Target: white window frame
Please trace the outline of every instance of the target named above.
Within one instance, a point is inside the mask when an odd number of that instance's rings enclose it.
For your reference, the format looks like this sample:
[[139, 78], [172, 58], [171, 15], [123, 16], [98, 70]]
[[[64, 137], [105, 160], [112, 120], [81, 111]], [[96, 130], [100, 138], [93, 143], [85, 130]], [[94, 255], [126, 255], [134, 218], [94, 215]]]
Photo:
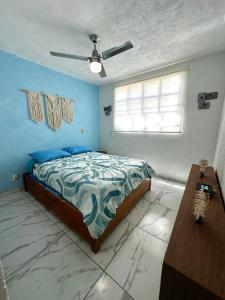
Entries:
[[[186, 83], [187, 71], [183, 70], [182, 71], [178, 71], [166, 74], [135, 82], [115, 87], [114, 90], [114, 102], [113, 125], [113, 132], [130, 133], [163, 133], [165, 134], [170, 133], [181, 134], [183, 131], [184, 109], [185, 101], [184, 102], [186, 87]], [[116, 106], [118, 102], [116, 104], [116, 90], [119, 88], [127, 88], [127, 94], [129, 94], [129, 87], [136, 84], [142, 84], [142, 98], [140, 98], [141, 102], [141, 113], [140, 115], [144, 121], [147, 114], [149, 116], [154, 114], [159, 116], [159, 119], [161, 119], [160, 128], [159, 130], [146, 130], [145, 128], [140, 130], [135, 130], [132, 128], [126, 129], [126, 130], [116, 127], [116, 116], [117, 118]], [[179, 99], [177, 105], [174, 105], [174, 108], [177, 108], [177, 110], [173, 112], [180, 116], [180, 121], [179, 126], [179, 130], [169, 130], [165, 130], [166, 126], [163, 127], [162, 122], [162, 116], [170, 113], [162, 110], [162, 106], [160, 106], [162, 96], [166, 96], [168, 95], [177, 95]], [[144, 97], [144, 87], [145, 83], [152, 80], [159, 80], [159, 93], [155, 96], [158, 97], [158, 112], [151, 113], [144, 113], [143, 108], [143, 104], [145, 99], [154, 98], [154, 96], [149, 97], [149, 96]], [[175, 75], [180, 74], [181, 80], [180, 88], [178, 92], [173, 92], [169, 94], [162, 93], [161, 86], [163, 79]], [[129, 96], [125, 99], [127, 107], [130, 100]], [[128, 111], [126, 116], [130, 115]], [[175, 125], [174, 128], [175, 129]]]

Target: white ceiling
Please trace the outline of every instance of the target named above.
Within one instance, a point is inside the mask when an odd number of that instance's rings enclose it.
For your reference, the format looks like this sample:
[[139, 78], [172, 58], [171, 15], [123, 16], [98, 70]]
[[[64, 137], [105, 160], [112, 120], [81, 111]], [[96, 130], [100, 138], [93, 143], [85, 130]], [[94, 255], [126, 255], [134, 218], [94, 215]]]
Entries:
[[[141, 0], [137, 1], [127, 0], [6, 0], [0, 0], [0, 49], [10, 52], [29, 60], [84, 80], [100, 85], [132, 75], [181, 60], [219, 51], [225, 48], [225, 0]], [[104, 50], [128, 40], [132, 41], [134, 48], [103, 62], [108, 78], [102, 79], [90, 72], [88, 62], [54, 57], [49, 55], [49, 50], [81, 55], [90, 56], [93, 47], [88, 37], [89, 33], [97, 33], [101, 36], [100, 49]]]

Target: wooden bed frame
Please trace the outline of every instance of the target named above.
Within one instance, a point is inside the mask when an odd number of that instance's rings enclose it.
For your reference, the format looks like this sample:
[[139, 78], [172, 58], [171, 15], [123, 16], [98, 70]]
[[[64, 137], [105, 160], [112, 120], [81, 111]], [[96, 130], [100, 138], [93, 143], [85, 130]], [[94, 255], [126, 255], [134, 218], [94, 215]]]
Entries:
[[96, 253], [100, 250], [101, 245], [103, 242], [110, 234], [117, 225], [128, 213], [148, 190], [150, 190], [151, 186], [151, 180], [149, 179], [144, 180], [139, 186], [126, 197], [121, 205], [117, 208], [115, 217], [110, 222], [101, 237], [97, 239], [93, 239], [90, 234], [83, 220], [83, 216], [81, 212], [71, 204], [46, 188], [40, 183], [34, 179], [30, 173], [26, 173], [23, 175], [24, 183], [24, 187], [25, 191], [30, 193], [38, 200], [49, 210], [53, 213], [62, 221], [87, 241], [91, 246], [92, 251]]

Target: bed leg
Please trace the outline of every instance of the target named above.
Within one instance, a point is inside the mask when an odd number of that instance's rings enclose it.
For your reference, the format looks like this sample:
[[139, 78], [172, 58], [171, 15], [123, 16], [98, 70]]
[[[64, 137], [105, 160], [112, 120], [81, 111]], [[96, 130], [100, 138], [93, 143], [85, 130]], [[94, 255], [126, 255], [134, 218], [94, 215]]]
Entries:
[[92, 245], [91, 243], [91, 248], [94, 253], [97, 254], [97, 253], [100, 249], [100, 244], [98, 240], [93, 240]]

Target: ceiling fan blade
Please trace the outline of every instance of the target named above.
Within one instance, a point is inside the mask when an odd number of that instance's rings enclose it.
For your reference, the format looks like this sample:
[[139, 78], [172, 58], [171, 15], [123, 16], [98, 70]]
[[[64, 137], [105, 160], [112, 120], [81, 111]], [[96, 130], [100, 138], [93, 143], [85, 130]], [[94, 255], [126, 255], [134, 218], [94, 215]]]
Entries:
[[129, 41], [127, 41], [122, 44], [122, 45], [111, 48], [102, 52], [102, 57], [104, 60], [109, 58], [113, 56], [121, 53], [132, 48], [133, 48], [133, 44]]
[[102, 63], [101, 66], [102, 64], [101, 71], [98, 73], [101, 78], [106, 77], [107, 76], [103, 65]]
[[50, 54], [53, 56], [62, 57], [67, 58], [80, 60], [87, 61], [89, 60], [89, 57], [76, 55], [62, 53], [56, 52], [52, 52], [51, 50]]

